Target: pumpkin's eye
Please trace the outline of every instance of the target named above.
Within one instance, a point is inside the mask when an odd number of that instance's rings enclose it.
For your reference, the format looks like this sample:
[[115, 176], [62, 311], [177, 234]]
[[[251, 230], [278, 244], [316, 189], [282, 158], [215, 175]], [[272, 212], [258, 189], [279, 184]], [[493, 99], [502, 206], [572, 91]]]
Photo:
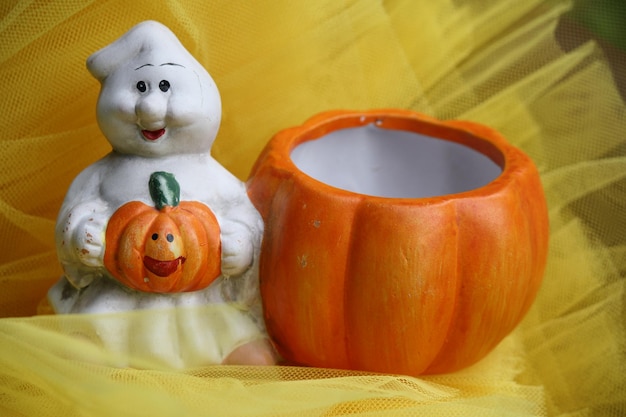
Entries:
[[174, 238], [175, 237], [171, 234], [167, 234], [166, 238], [168, 242], [173, 242]]
[[153, 233], [151, 237], [152, 239], [153, 240], [157, 240], [159, 236], [158, 233], [154, 233], [154, 235]]
[[141, 92], [145, 92], [147, 89], [146, 83], [143, 81], [138, 81], [136, 85], [137, 90]]
[[159, 89], [163, 92], [165, 92], [169, 90], [170, 88], [170, 83], [166, 80], [161, 80], [159, 84]]

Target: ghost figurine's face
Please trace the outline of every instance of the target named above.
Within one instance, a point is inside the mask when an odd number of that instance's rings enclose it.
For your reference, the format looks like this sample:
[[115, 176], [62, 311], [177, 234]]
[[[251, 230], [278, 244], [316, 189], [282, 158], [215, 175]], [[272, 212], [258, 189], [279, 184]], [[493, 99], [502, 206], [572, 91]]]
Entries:
[[100, 81], [102, 86], [97, 107], [97, 118], [102, 131], [117, 152], [153, 157], [190, 153], [203, 153], [209, 151], [217, 133], [221, 117], [221, 103], [219, 93], [213, 80], [203, 67], [190, 55], [169, 29], [156, 22], [142, 22], [117, 41], [91, 56], [88, 61], [88, 68]]

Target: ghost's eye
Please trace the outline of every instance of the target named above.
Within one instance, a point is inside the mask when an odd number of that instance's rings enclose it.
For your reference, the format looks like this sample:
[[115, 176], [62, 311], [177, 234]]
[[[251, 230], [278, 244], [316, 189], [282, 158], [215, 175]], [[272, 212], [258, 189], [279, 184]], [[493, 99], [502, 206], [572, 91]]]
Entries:
[[147, 87], [144, 81], [138, 81], [136, 85], [137, 90], [141, 92], [145, 92], [147, 89]]
[[161, 80], [159, 84], [159, 89], [163, 92], [164, 92], [168, 91], [170, 87], [170, 83], [166, 80]]

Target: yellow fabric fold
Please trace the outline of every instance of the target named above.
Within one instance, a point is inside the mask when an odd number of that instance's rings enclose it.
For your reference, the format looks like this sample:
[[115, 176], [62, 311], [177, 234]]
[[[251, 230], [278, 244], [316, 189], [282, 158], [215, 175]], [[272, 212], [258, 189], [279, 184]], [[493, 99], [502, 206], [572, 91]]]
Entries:
[[[314, 2], [180, 1], [121, 1], [79, 2], [18, 0], [0, 5], [0, 127], [0, 317], [0, 416], [196, 416], [200, 415], [269, 416], [618, 416], [626, 414], [626, 334], [624, 313], [626, 264], [626, 108], [602, 50], [591, 41], [565, 53], [555, 34], [570, 5], [568, 1], [456, 0], [318, 1]], [[34, 315], [47, 290], [62, 274], [55, 255], [53, 231], [56, 214], [73, 176], [111, 149], [95, 122], [95, 107], [99, 86], [84, 67], [88, 55], [118, 38], [133, 25], [145, 19], [156, 19], [169, 26], [213, 76], [222, 94], [224, 119], [212, 154], [243, 181], [262, 148], [276, 131], [299, 124], [317, 112], [334, 109], [409, 108], [441, 118], [471, 119], [499, 129], [510, 142], [527, 152], [539, 167], [549, 204], [551, 238], [548, 265], [539, 296], [522, 324], [482, 362], [454, 374], [419, 377], [296, 367], [203, 366], [175, 371], [139, 349], [116, 351], [99, 345], [86, 336], [96, 320], [120, 320], [141, 325], [152, 313], [142, 312], [111, 317]]]

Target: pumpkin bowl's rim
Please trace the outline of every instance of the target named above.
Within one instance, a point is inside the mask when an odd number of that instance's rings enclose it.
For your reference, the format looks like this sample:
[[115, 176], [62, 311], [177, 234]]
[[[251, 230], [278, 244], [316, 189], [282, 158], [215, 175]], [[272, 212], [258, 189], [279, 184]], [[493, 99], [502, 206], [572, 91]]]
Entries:
[[[332, 110], [319, 113], [311, 117], [300, 125], [281, 130], [272, 137], [250, 173], [249, 180], [253, 180], [262, 161], [267, 154], [273, 154], [272, 163], [274, 169], [278, 169], [319, 191], [349, 198], [366, 198], [373, 202], [392, 204], [406, 204], [421, 205], [436, 204], [451, 200], [481, 197], [497, 194], [507, 187], [518, 175], [528, 175], [529, 168], [538, 176], [538, 171], [530, 157], [521, 150], [508, 142], [497, 130], [477, 122], [464, 120], [440, 120], [416, 111], [392, 108], [365, 110]], [[501, 168], [500, 174], [488, 183], [479, 187], [461, 192], [424, 197], [387, 197], [360, 193], [339, 188], [316, 179], [299, 169], [291, 158], [291, 152], [302, 143], [320, 138], [327, 134], [342, 129], [364, 127], [372, 124], [379, 128], [402, 130], [425, 135], [436, 139], [450, 141], [467, 147], [487, 157]]]

